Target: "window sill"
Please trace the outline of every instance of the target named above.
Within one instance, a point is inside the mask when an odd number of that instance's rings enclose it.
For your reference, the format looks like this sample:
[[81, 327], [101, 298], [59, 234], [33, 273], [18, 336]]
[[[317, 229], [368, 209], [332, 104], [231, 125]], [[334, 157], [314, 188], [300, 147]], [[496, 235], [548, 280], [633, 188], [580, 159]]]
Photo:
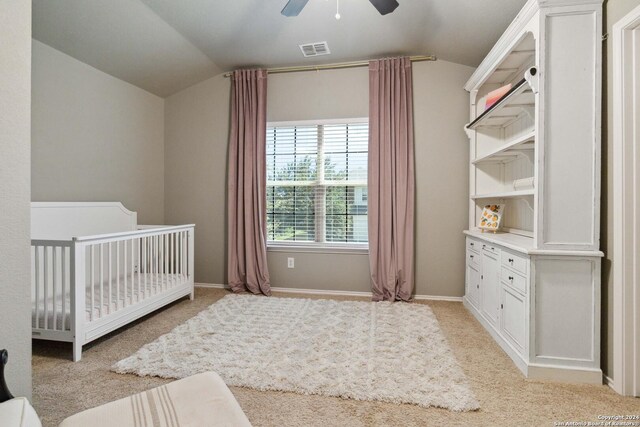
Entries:
[[313, 253], [336, 254], [343, 254], [368, 255], [369, 252], [368, 245], [333, 245], [329, 244], [325, 245], [308, 245], [297, 243], [292, 243], [288, 242], [284, 243], [275, 243], [271, 242], [267, 244], [267, 252], [277, 252], [300, 253]]

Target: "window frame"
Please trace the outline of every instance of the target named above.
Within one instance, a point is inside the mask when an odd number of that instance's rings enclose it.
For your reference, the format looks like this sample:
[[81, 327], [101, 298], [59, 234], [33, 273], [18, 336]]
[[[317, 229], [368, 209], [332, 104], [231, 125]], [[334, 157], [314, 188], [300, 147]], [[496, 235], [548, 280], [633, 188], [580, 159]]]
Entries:
[[[323, 253], [341, 253], [368, 254], [369, 250], [369, 242], [364, 243], [358, 242], [353, 243], [345, 242], [311, 242], [289, 241], [281, 241], [267, 240], [267, 250], [270, 252], [300, 252]], [[369, 117], [356, 117], [358, 118], [334, 119], [301, 120], [287, 121], [268, 121], [265, 128], [276, 127], [303, 126], [323, 125], [358, 124], [366, 123], [369, 126]], [[368, 178], [366, 184], [368, 190]]]

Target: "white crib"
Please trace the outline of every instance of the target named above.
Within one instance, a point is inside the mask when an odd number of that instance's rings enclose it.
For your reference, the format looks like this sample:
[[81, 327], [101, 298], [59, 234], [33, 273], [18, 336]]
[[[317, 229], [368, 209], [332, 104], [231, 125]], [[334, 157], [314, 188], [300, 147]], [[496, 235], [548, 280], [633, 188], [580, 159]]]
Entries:
[[137, 226], [137, 214], [128, 210], [119, 202], [90, 203], [34, 202], [31, 209], [32, 235], [31, 249], [32, 263], [32, 337], [38, 339], [73, 342], [73, 361], [80, 360], [83, 345], [187, 295], [193, 300], [194, 225], [166, 226]]

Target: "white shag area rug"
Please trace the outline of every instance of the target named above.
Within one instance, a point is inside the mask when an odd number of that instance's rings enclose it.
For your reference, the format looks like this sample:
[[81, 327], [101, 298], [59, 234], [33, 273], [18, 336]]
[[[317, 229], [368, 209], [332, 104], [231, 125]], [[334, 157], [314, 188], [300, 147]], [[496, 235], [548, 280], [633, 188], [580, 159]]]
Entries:
[[182, 378], [205, 371], [216, 371], [229, 386], [239, 386], [262, 390], [286, 391], [364, 400], [414, 404], [424, 407], [434, 406], [457, 411], [474, 410], [480, 408], [464, 375], [442, 333], [431, 309], [425, 305], [404, 303], [340, 301], [267, 297], [248, 295], [228, 295], [165, 335], [144, 346], [133, 355], [116, 363], [111, 369], [116, 372], [167, 378]]

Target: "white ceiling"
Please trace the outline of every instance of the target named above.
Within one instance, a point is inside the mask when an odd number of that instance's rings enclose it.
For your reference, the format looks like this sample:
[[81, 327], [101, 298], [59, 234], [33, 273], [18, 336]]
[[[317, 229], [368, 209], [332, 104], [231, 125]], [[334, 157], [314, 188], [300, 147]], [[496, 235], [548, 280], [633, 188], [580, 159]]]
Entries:
[[[279, 13], [288, 0], [33, 0], [33, 32], [34, 38], [96, 68], [151, 92], [164, 97], [219, 73], [243, 66], [273, 66], [328, 63], [402, 54], [434, 54], [440, 59], [476, 67], [524, 4], [526, 0], [399, 0], [400, 6], [391, 14], [382, 17], [367, 0], [340, 0], [341, 21], [335, 20], [336, 0], [311, 0], [297, 18], [286, 18]], [[327, 40], [332, 55], [304, 59], [297, 44]]]

